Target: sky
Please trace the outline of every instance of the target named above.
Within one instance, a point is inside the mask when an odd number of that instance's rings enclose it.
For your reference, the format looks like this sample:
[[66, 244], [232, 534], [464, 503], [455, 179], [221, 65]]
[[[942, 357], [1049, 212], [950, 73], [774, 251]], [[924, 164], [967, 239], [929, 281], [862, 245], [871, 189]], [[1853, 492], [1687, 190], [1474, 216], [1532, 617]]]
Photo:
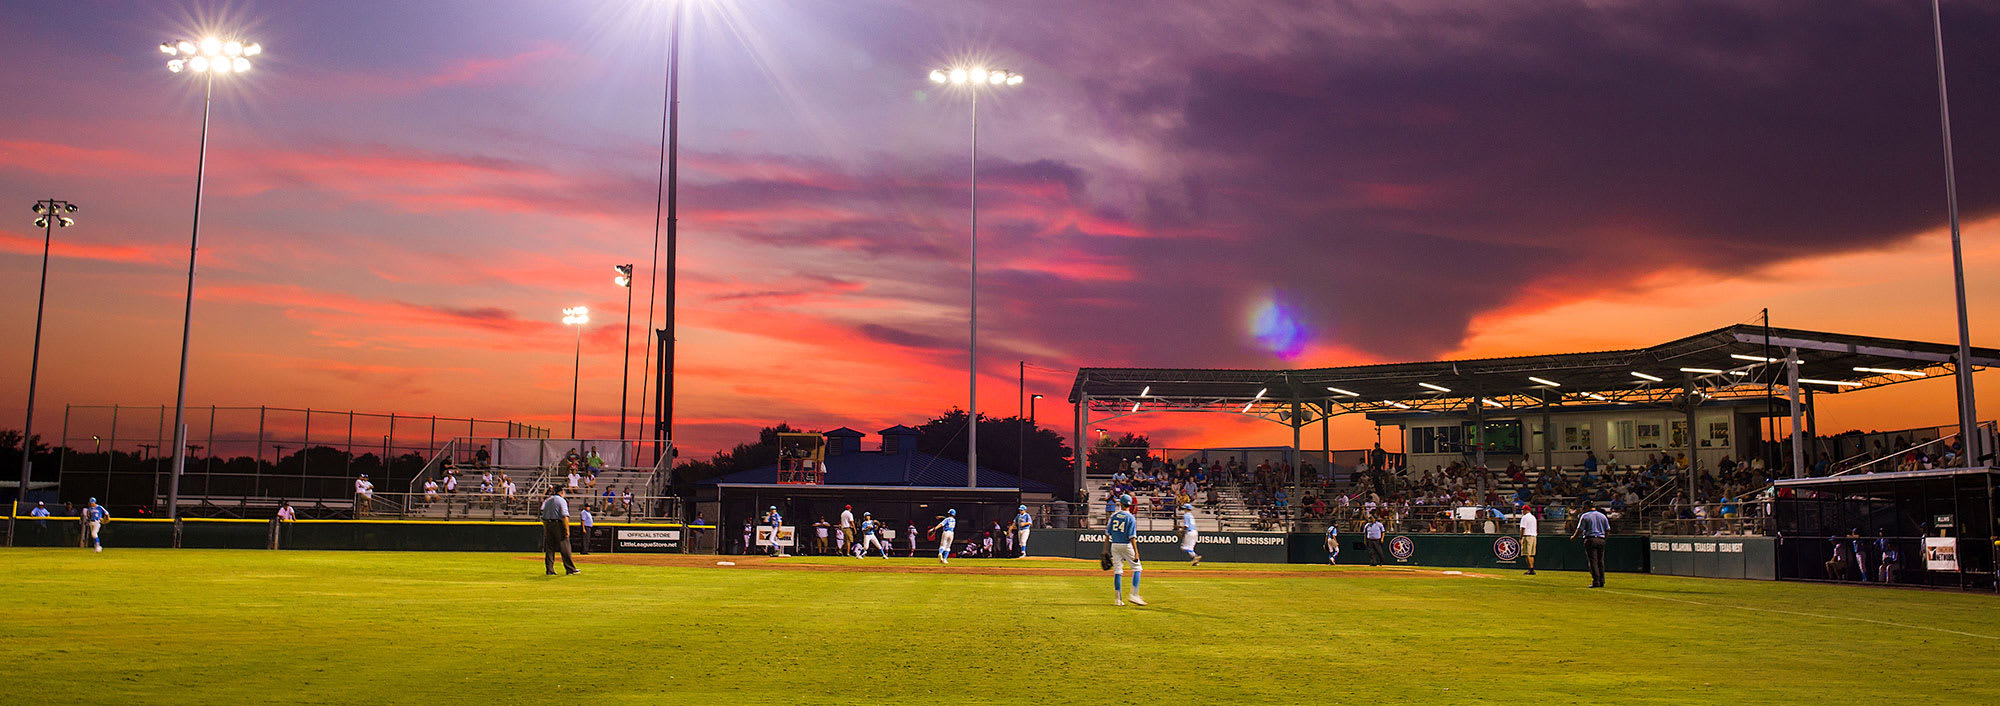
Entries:
[[[1773, 325], [1934, 341], [1956, 339], [1930, 15], [1920, 0], [1685, 2], [963, 2], [956, 0], [688, 0], [681, 94], [676, 430], [686, 457], [706, 457], [773, 423], [872, 431], [966, 405], [970, 94], [926, 81], [930, 69], [971, 63], [1021, 72], [1023, 84], [982, 92], [978, 108], [980, 410], [1014, 415], [1020, 361], [1041, 420], [1068, 431], [1067, 390], [1078, 366], [1301, 367], [1640, 347], [1755, 318], [1768, 306]], [[24, 209], [0, 227], [0, 427], [19, 427], [25, 403], [41, 244], [26, 207], [38, 198], [68, 198], [82, 209], [52, 245], [36, 428], [52, 430], [65, 404], [173, 404], [203, 102], [200, 79], [166, 71], [160, 41], [214, 34], [263, 44], [254, 70], [215, 79], [191, 338], [190, 405], [265, 405], [519, 420], [567, 434], [574, 374], [581, 437], [618, 436], [625, 292], [611, 282], [613, 264], [637, 263], [628, 400], [635, 429], [644, 374], [654, 230], [669, 0], [569, 0], [120, 2], [11, 0], [0, 83], [0, 189]], [[2000, 159], [2000, 6], [1952, 0], [1942, 5], [1974, 345], [2000, 346]], [[1898, 428], [1954, 422], [1949, 381], [1822, 398], [1820, 429]], [[1289, 443], [1290, 429], [1265, 422], [1181, 415], [1128, 417], [1108, 426], [1177, 446]], [[1341, 418], [1334, 448], [1373, 444], [1371, 424]], [[2000, 413], [2000, 379], [1979, 375], [1981, 408]], [[560, 309], [581, 304], [593, 311], [579, 341]]]

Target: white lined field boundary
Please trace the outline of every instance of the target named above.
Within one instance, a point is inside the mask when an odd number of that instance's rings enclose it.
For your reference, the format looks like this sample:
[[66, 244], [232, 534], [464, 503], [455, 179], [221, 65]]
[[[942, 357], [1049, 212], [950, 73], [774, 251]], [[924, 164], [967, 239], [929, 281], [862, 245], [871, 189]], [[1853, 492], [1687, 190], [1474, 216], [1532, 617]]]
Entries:
[[1928, 626], [1901, 623], [1850, 616], [1820, 614], [1785, 610], [1721, 604], [1618, 590], [1600, 589], [1606, 592], [1702, 606], [1727, 608], [1746, 611], [1773, 613], [1833, 620], [1844, 620], [1890, 626], [1931, 631], [1984, 639], [2000, 641], [2000, 636], [1988, 635]]

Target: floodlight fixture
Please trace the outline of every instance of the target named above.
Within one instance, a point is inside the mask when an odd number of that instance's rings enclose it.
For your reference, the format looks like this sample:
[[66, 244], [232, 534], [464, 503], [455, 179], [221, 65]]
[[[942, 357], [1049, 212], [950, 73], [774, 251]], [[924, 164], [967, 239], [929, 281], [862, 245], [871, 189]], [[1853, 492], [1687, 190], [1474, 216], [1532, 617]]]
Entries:
[[1664, 378], [1637, 371], [1631, 371], [1630, 374], [1634, 376], [1650, 382], [1663, 382]]
[[1561, 384], [1541, 377], [1530, 376], [1528, 379], [1538, 384], [1550, 387], [1559, 387]]
[[1360, 396], [1359, 393], [1336, 387], [1328, 386], [1327, 389], [1332, 392], [1343, 395], [1352, 397], [1356, 397]]
[[1443, 393], [1447, 393], [1451, 392], [1451, 389], [1440, 385], [1426, 382], [1420, 382], [1419, 385], [1432, 390]]
[[1922, 371], [1869, 367], [1861, 367], [1857, 366], [1852, 369], [1858, 372], [1865, 372], [1889, 375], [1900, 375], [1918, 377], [1927, 377], [1927, 373]]
[[1828, 385], [1842, 387], [1861, 387], [1863, 383], [1849, 381], [1803, 378], [1799, 378], [1798, 383]]

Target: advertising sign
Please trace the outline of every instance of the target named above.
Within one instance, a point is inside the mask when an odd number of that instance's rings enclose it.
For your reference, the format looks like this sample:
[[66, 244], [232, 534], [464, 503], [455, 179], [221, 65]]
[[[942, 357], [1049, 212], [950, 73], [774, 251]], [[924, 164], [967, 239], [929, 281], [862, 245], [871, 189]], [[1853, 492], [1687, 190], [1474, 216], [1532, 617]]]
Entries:
[[[778, 535], [775, 542], [781, 547], [795, 547], [795, 528], [791, 526], [782, 526], [778, 528]], [[760, 525], [756, 527], [756, 536], [755, 545], [760, 546], [770, 546], [773, 542], [771, 526]]]
[[1923, 547], [1926, 569], [1934, 571], [1959, 571], [1959, 566], [1957, 556], [1957, 538], [1943, 537], [1925, 537]]
[[681, 529], [653, 530], [631, 529], [619, 528], [615, 531], [613, 552], [681, 552]]

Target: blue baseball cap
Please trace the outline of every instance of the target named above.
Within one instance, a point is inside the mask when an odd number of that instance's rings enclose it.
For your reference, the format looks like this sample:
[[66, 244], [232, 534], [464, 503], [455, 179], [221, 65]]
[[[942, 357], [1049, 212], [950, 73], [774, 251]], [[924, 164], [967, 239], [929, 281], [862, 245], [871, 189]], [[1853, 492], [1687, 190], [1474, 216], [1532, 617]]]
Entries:
[[956, 514], [956, 510], [954, 509], [949, 509], [947, 514], [950, 516], [955, 516]]
[[1180, 506], [1181, 509], [1186, 510], [1193, 510], [1193, 505], [1185, 503]]
[[97, 503], [97, 499], [93, 497], [92, 497], [88, 499], [88, 503], [91, 504], [95, 504]]
[[1130, 494], [1121, 494], [1118, 498], [1118, 502], [1122, 505], [1131, 505], [1135, 502]]
[[1023, 511], [1027, 510], [1027, 507], [1024, 505], [1020, 505], [1016, 510]]

